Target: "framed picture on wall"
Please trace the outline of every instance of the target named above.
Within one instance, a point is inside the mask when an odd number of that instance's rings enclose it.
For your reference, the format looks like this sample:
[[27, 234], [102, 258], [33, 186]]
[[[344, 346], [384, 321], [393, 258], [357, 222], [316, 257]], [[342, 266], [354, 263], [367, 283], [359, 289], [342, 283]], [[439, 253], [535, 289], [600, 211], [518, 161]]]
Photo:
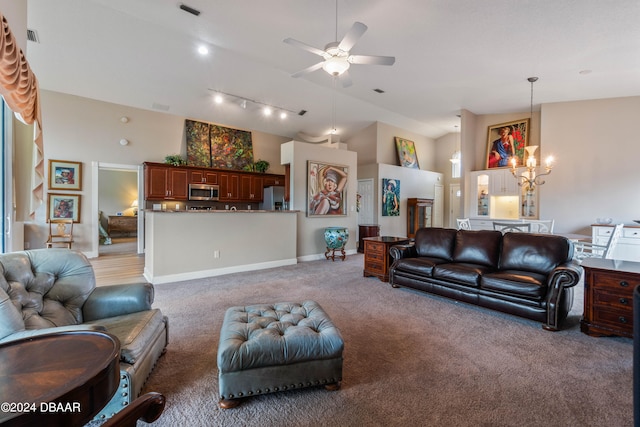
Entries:
[[56, 219], [73, 219], [74, 222], [80, 222], [80, 209], [81, 195], [77, 194], [66, 194], [48, 193], [48, 211], [47, 220]]
[[511, 167], [515, 158], [515, 167], [523, 166], [525, 152], [525, 148], [528, 144], [529, 138], [529, 118], [520, 120], [494, 125], [488, 127], [486, 168]]
[[307, 216], [347, 216], [346, 203], [346, 186], [348, 179], [348, 167], [346, 166], [328, 164], [314, 161], [308, 161], [307, 189], [308, 199], [308, 207]]
[[400, 180], [383, 178], [382, 181], [382, 216], [400, 216]]
[[397, 150], [399, 161], [401, 166], [410, 168], [419, 169], [418, 158], [417, 160], [415, 145], [413, 141], [398, 137], [395, 137], [395, 142]]
[[62, 190], [76, 190], [78, 191], [82, 189], [82, 163], [62, 160], [49, 160], [49, 189]]

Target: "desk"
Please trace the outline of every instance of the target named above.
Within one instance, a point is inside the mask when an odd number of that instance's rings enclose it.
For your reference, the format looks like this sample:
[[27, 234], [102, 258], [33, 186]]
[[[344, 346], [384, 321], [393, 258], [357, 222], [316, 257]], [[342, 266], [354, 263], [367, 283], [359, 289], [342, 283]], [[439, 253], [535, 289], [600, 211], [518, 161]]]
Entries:
[[[109, 401], [119, 386], [119, 371], [120, 343], [114, 336], [106, 333], [86, 331], [75, 331], [33, 337], [0, 345], [0, 394], [5, 402], [13, 403], [14, 407], [3, 408], [0, 412], [0, 423], [4, 427], [33, 425], [60, 426], [82, 426], [91, 420]], [[16, 413], [17, 405], [27, 406], [26, 411]]]

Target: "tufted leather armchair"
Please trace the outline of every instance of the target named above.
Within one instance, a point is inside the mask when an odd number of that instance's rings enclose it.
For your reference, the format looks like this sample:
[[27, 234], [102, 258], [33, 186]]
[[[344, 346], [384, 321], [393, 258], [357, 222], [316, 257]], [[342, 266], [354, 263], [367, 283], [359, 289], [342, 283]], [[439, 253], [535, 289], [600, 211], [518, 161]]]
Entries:
[[159, 309], [153, 309], [154, 288], [151, 284], [145, 283], [96, 287], [95, 277], [92, 266], [82, 253], [66, 249], [56, 248], [31, 250], [0, 255], [0, 343], [37, 335], [53, 333], [69, 330], [97, 330], [108, 331], [119, 339], [121, 344], [120, 377], [120, 387], [109, 404], [97, 415], [97, 419], [108, 418], [133, 401], [139, 395], [143, 385], [158, 359], [164, 353], [168, 340], [168, 321]]

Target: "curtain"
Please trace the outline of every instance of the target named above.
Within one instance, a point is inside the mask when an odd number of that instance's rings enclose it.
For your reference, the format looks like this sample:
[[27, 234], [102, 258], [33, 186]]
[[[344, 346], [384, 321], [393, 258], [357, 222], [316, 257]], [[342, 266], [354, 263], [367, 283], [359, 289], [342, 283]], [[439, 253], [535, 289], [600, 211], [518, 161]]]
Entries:
[[19, 120], [26, 124], [34, 124], [34, 145], [32, 187], [30, 215], [33, 220], [37, 208], [43, 201], [44, 165], [42, 127], [39, 92], [38, 82], [16, 40], [11, 31], [4, 15], [0, 12], [1, 23], [0, 42], [0, 94]]

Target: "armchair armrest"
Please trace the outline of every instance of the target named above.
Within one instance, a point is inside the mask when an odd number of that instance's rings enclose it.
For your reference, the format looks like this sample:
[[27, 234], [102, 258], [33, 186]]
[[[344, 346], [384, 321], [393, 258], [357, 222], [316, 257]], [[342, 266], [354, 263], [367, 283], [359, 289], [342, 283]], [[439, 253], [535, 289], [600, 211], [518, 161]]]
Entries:
[[411, 244], [403, 244], [401, 245], [394, 245], [389, 249], [389, 253], [394, 259], [394, 261], [404, 258], [416, 257], [417, 255], [415, 245]]
[[26, 338], [30, 338], [43, 335], [73, 331], [107, 331], [102, 325], [94, 325], [80, 324], [78, 325], [71, 325], [38, 329], [32, 329], [16, 332], [0, 340], [0, 344], [14, 341]]
[[154, 287], [149, 283], [138, 283], [132, 284], [101, 286], [95, 288], [83, 306], [83, 315], [84, 321], [91, 321], [148, 310], [150, 310], [154, 299]]
[[549, 276], [548, 280], [547, 311], [547, 321], [543, 326], [544, 329], [555, 331], [560, 327], [559, 322], [563, 292], [564, 288], [570, 288], [576, 286], [582, 278], [584, 270], [575, 259], [560, 265], [553, 270]]

